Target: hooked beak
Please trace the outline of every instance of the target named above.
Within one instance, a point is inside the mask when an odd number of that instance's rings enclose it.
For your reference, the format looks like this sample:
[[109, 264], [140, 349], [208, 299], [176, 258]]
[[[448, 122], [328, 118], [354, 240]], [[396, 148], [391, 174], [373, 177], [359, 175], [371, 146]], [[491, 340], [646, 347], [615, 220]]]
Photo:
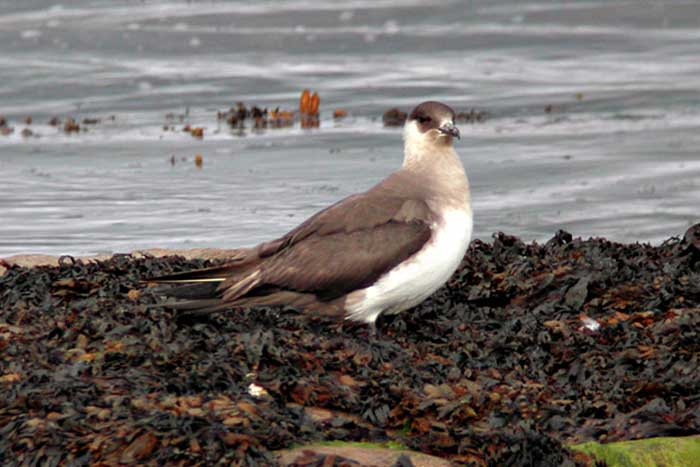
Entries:
[[438, 129], [441, 133], [460, 139], [460, 133], [459, 129], [455, 126], [453, 122], [447, 121], [442, 124]]

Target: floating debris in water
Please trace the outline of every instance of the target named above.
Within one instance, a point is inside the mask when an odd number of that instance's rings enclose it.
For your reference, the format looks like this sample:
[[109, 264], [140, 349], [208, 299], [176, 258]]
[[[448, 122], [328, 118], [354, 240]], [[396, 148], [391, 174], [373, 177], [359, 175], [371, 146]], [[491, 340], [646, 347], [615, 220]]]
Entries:
[[300, 99], [300, 107], [299, 105], [300, 119], [302, 128], [316, 128], [320, 126], [319, 114], [320, 98], [317, 92], [313, 92], [313, 94], [306, 88], [302, 93]]
[[299, 112], [282, 109], [278, 107], [270, 111], [266, 108], [255, 106], [247, 107], [245, 103], [239, 102], [227, 111], [217, 111], [217, 120], [227, 122], [231, 128], [241, 132], [246, 128], [246, 122], [252, 124], [252, 128], [258, 130], [270, 128], [274, 129], [292, 127], [298, 120], [302, 128], [314, 128], [320, 126], [319, 113], [320, 98], [315, 91], [312, 95], [309, 90], [304, 90], [301, 94]]
[[269, 112], [269, 118], [268, 122], [272, 128], [278, 128], [289, 127], [294, 124], [295, 117], [294, 112], [281, 110], [277, 108]]
[[67, 134], [76, 133], [80, 132], [81, 128], [79, 124], [73, 118], [69, 117], [65, 119], [63, 126], [63, 131]]
[[307, 89], [302, 91], [300, 99], [300, 103], [299, 110], [300, 114], [305, 115], [311, 117], [319, 115], [320, 98], [317, 92], [313, 92], [313, 94]]
[[460, 111], [456, 113], [456, 121], [466, 123], [481, 123], [486, 119], [487, 115], [484, 111], [480, 111], [475, 109], [471, 109], [467, 111]]
[[[290, 110], [277, 106], [271, 110], [266, 107], [238, 102], [227, 110], [216, 112], [217, 121], [227, 123], [235, 135], [245, 135], [248, 130], [260, 131], [293, 127], [298, 124], [301, 128], [318, 128], [321, 122], [320, 99], [318, 92], [305, 89], [300, 96], [298, 110]], [[105, 117], [84, 117], [80, 120], [70, 116], [63, 117], [53, 116], [47, 124], [59, 128], [66, 134], [82, 133], [88, 131], [88, 127], [99, 125], [103, 123], [116, 121], [116, 115]], [[164, 133], [181, 131], [189, 134], [194, 138], [203, 139], [207, 128], [203, 126], [196, 126], [189, 121], [190, 111], [187, 107], [183, 113], [169, 112], [165, 114], [165, 122], [160, 128]], [[407, 114], [396, 107], [385, 111], [382, 118], [384, 126], [402, 126], [406, 120]], [[457, 122], [475, 123], [484, 121], [487, 113], [473, 109], [457, 112], [456, 117]], [[14, 128], [8, 126], [6, 118], [0, 116], [0, 134], [9, 135], [14, 132]], [[335, 108], [331, 118], [336, 121], [344, 119], [348, 116], [348, 110], [341, 108]], [[34, 121], [29, 115], [24, 121], [28, 125]], [[30, 136], [27, 131], [21, 134], [26, 138]], [[213, 132], [220, 133], [220, 127]], [[176, 126], [176, 121], [183, 124]], [[32, 136], [39, 136], [35, 132]]]
[[180, 114], [176, 114], [172, 112], [166, 113], [165, 117], [167, 121], [171, 121], [176, 120], [180, 122], [180, 123], [184, 122], [185, 118], [187, 118], [189, 114], [189, 108], [187, 108], [185, 112], [185, 113]]
[[9, 126], [6, 117], [0, 115], [0, 134], [6, 136], [11, 134], [14, 132], [14, 128]]
[[[268, 110], [255, 106], [251, 106], [249, 110], [244, 103], [238, 102], [235, 107], [233, 107], [226, 112], [218, 112], [217, 115], [218, 120], [224, 120], [230, 125], [232, 129], [237, 129], [241, 130], [245, 128], [246, 119], [252, 122], [254, 128], [258, 129], [267, 128], [268, 124]], [[280, 115], [276, 115], [271, 118], [272, 121], [279, 119]], [[280, 113], [279, 109], [276, 109], [275, 113]]]
[[382, 118], [384, 126], [403, 126], [407, 118], [407, 113], [397, 108], [392, 108], [385, 111]]
[[182, 131], [186, 133], [190, 133], [193, 137], [197, 138], [202, 139], [204, 134], [204, 128], [202, 127], [192, 127], [191, 125], [187, 124], [183, 126]]

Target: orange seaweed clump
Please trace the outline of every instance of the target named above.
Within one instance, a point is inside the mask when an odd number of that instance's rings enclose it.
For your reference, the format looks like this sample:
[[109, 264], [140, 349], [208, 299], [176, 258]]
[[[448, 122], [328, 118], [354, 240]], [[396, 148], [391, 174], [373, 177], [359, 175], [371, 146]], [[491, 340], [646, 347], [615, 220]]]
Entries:
[[294, 118], [294, 113], [290, 111], [281, 110], [277, 108], [269, 112], [270, 118], [271, 119], [276, 119], [293, 120]]
[[310, 103], [311, 95], [309, 90], [305, 88], [302, 92], [300, 99], [300, 103], [299, 110], [301, 114], [307, 114], [310, 106]]
[[69, 117], [65, 120], [63, 128], [64, 132], [68, 134], [80, 132], [81, 128], [79, 124], [72, 118]]
[[204, 135], [204, 128], [202, 127], [192, 127], [191, 125], [187, 124], [182, 128], [183, 133], [184, 132], [190, 133], [193, 137], [197, 138], [202, 139]]
[[309, 113], [311, 115], [318, 115], [319, 111], [320, 102], [320, 98], [318, 94], [314, 92], [311, 97]]
[[292, 126], [294, 123], [295, 117], [294, 112], [291, 111], [281, 110], [277, 108], [269, 112], [269, 123], [271, 127], [276, 128], [280, 128]]
[[313, 95], [307, 88], [301, 93], [300, 104], [301, 124], [302, 128], [313, 128], [319, 126], [319, 114], [320, 98], [317, 92], [313, 92]]

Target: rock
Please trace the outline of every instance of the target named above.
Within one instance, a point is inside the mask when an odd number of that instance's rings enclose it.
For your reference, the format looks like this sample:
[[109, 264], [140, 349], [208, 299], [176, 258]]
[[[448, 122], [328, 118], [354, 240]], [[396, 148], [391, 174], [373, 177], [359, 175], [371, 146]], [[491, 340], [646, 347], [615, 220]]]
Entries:
[[300, 457], [318, 455], [323, 457], [336, 456], [354, 462], [358, 465], [370, 467], [388, 467], [410, 465], [417, 467], [448, 467], [452, 465], [449, 461], [406, 449], [393, 449], [367, 443], [335, 443], [328, 445], [314, 444], [277, 452], [279, 463], [283, 466], [293, 465]]

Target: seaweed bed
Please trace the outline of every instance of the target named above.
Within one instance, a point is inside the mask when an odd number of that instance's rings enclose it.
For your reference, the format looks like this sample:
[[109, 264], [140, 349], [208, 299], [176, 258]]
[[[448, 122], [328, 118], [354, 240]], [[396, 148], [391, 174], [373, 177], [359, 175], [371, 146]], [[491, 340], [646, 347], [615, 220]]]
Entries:
[[[590, 440], [603, 441], [700, 434], [700, 224], [690, 228], [682, 239], [672, 239], [659, 246], [616, 244], [603, 239], [581, 240], [561, 231], [545, 244], [525, 244], [513, 236], [497, 233], [491, 244], [474, 240], [460, 269], [445, 287], [416, 309], [379, 321], [380, 336], [371, 340], [365, 326], [350, 326], [324, 318], [310, 318], [281, 307], [231, 311], [196, 319], [175, 316], [172, 310], [148, 306], [161, 300], [156, 290], [139, 282], [142, 278], [212, 264], [202, 260], [121, 256], [93, 264], [64, 260], [59, 267], [10, 267], [0, 279], [0, 461], [4, 464], [207, 464], [274, 465], [276, 450], [317, 440], [397, 441], [406, 447], [469, 465], [585, 465], [586, 461], [565, 448], [566, 444]], [[298, 465], [358, 465], [343, 459], [307, 455]]]

